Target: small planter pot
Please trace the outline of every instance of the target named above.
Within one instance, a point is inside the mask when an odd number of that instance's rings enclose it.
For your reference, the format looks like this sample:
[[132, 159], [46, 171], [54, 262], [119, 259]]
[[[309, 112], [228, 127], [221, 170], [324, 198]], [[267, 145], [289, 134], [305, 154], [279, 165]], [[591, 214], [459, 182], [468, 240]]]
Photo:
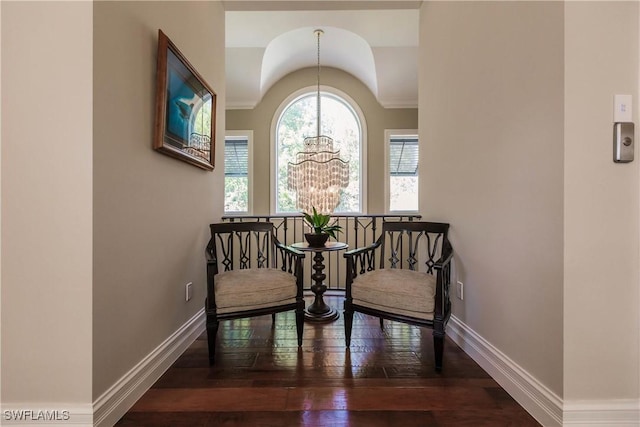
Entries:
[[329, 237], [329, 235], [325, 233], [318, 234], [312, 233], [305, 233], [305, 239], [311, 248], [312, 247], [317, 248], [324, 247]]

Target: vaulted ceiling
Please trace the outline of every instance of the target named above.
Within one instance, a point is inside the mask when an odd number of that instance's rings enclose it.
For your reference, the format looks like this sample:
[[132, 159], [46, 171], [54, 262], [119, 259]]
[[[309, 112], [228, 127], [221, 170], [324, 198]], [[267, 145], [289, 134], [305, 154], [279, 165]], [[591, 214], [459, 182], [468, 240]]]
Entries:
[[354, 75], [368, 87], [383, 107], [391, 108], [416, 108], [418, 103], [418, 65], [419, 1], [252, 1], [232, 0], [223, 2], [226, 10], [226, 50], [227, 108], [253, 108], [274, 83], [286, 75], [301, 68], [317, 67], [317, 40], [314, 30], [321, 29], [324, 33], [320, 39], [320, 66], [335, 67]]

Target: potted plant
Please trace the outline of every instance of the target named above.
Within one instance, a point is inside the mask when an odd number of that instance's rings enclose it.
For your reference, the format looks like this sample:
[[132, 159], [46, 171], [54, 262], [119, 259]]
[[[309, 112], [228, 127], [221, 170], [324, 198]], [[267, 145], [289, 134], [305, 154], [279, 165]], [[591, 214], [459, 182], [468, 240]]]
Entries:
[[303, 212], [305, 222], [312, 228], [313, 232], [311, 233], [305, 233], [305, 237], [310, 247], [323, 247], [330, 236], [337, 240], [336, 233], [341, 232], [342, 226], [335, 224], [329, 225], [331, 217], [328, 215], [318, 213], [315, 207], [313, 207], [313, 214]]

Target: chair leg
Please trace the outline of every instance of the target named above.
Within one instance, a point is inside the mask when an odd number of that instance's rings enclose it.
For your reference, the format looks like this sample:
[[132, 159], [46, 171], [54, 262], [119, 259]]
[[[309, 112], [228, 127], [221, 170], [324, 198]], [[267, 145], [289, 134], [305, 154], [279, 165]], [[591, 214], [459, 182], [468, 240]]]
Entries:
[[273, 324], [275, 323], [276, 315], [275, 313], [272, 313], [272, 324]]
[[301, 308], [297, 308], [295, 312], [296, 321], [297, 339], [298, 343], [298, 347], [302, 346], [303, 335], [304, 321], [304, 310]]
[[444, 335], [435, 331], [434, 330], [433, 336], [434, 342], [435, 364], [435, 368], [436, 372], [441, 372], [442, 369], [443, 359]]
[[352, 330], [353, 318], [354, 314], [353, 311], [345, 310], [344, 313], [344, 323], [345, 331], [346, 347], [348, 348], [350, 347]]
[[381, 316], [379, 319], [380, 328], [383, 329], [384, 327], [384, 320]]
[[207, 326], [206, 324], [208, 342], [209, 364], [212, 365], [215, 363], [215, 352], [216, 338], [219, 325], [219, 321], [214, 317], [207, 318]]

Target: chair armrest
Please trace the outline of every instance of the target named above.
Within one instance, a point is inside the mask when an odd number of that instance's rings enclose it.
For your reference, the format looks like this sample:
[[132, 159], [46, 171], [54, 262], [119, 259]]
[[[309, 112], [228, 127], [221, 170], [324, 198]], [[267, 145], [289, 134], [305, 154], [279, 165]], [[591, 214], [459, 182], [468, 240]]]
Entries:
[[445, 242], [440, 259], [434, 264], [434, 268], [437, 269], [441, 269], [446, 265], [450, 263], [453, 256], [453, 250], [451, 246], [448, 242]]
[[283, 251], [291, 254], [296, 257], [305, 258], [305, 254], [301, 251], [297, 249], [290, 246], [285, 245], [278, 241], [275, 241], [275, 246]]
[[375, 257], [376, 249], [382, 245], [382, 235], [378, 240], [369, 246], [358, 248], [346, 252], [342, 255], [346, 260], [346, 297], [349, 301], [351, 298], [351, 286], [354, 280], [359, 274], [361, 275], [369, 271], [375, 270]]
[[443, 243], [442, 253], [440, 259], [435, 263], [434, 268], [436, 271], [436, 291], [435, 300], [434, 319], [439, 322], [445, 323], [449, 317], [451, 312], [450, 292], [451, 272], [451, 261], [453, 257], [453, 249], [447, 239]]
[[218, 263], [213, 251], [212, 241], [211, 239], [205, 250], [207, 280], [206, 285], [207, 293], [207, 297], [205, 300], [205, 308], [208, 313], [215, 313], [216, 307], [214, 287], [214, 278], [217, 273], [218, 275]]
[[298, 301], [302, 301], [304, 288], [303, 279], [304, 272], [303, 269], [303, 260], [305, 257], [305, 253], [289, 246], [287, 246], [279, 242], [274, 235], [273, 238], [276, 250], [280, 252], [281, 265], [280, 270], [293, 274], [296, 278], [297, 293], [296, 298]]
[[372, 251], [379, 247], [381, 245], [381, 241], [379, 240], [372, 244], [367, 246], [354, 249], [344, 252], [343, 257], [348, 258], [352, 257], [368, 252]]
[[275, 258], [280, 260], [280, 264], [279, 268], [283, 271], [291, 273], [298, 277], [299, 275], [302, 280], [302, 260], [307, 256], [303, 252], [289, 246], [285, 245], [278, 241], [275, 235], [273, 238], [275, 247], [280, 256]]
[[218, 274], [218, 269], [217, 260], [214, 254], [212, 245], [214, 244], [211, 239], [205, 249], [205, 254], [207, 265], [207, 273]]

